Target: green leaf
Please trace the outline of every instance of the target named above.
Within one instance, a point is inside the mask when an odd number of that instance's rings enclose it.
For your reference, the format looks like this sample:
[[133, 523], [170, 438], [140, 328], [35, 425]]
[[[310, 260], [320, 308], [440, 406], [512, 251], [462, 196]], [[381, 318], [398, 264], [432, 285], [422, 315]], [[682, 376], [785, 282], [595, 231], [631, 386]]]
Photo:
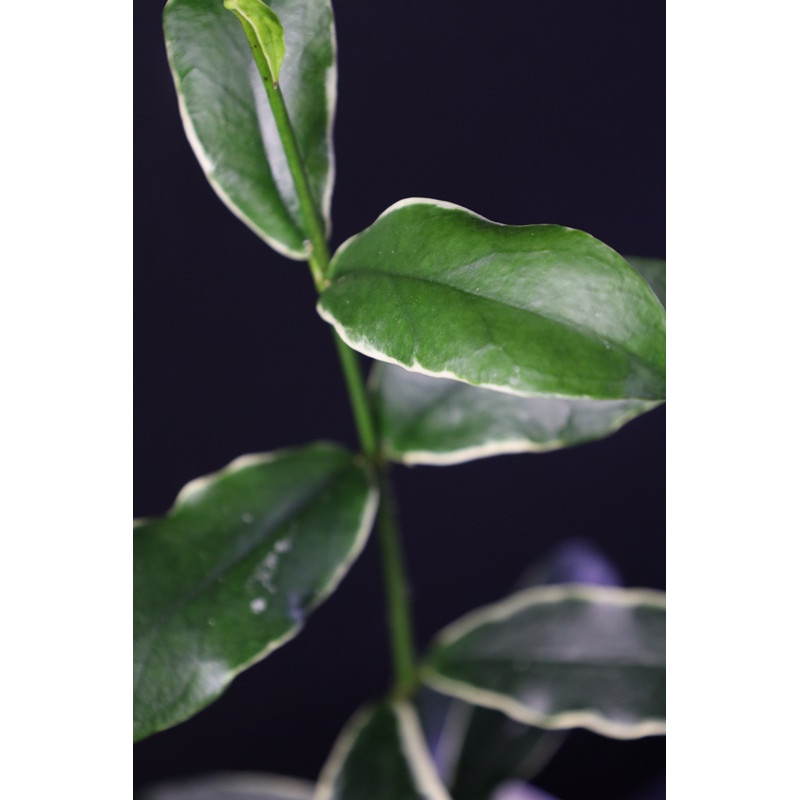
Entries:
[[185, 780], [168, 781], [149, 788], [137, 796], [137, 800], [312, 800], [314, 787], [310, 782], [282, 776], [254, 773], [218, 773]]
[[426, 746], [415, 710], [406, 703], [380, 705], [359, 712], [347, 725], [340, 735], [322, 772], [314, 800], [423, 800], [450, 800], [447, 792], [436, 774], [436, 770]]
[[666, 289], [665, 260], [661, 259], [627, 256], [625, 257], [628, 262], [647, 282], [653, 290], [662, 305], [666, 307]]
[[[560, 747], [566, 737], [565, 731], [547, 731], [515, 721], [498, 711], [473, 705], [457, 699], [446, 697], [424, 686], [419, 696], [418, 705], [425, 734], [439, 772], [449, 787], [454, 800], [488, 800], [497, 786], [510, 778], [531, 779], [543, 769]], [[590, 543], [577, 539], [564, 541], [526, 570], [518, 584], [519, 589], [554, 583], [587, 583], [618, 586], [619, 576], [613, 565]]]
[[436, 379], [387, 364], [376, 364], [371, 378], [376, 414], [383, 452], [392, 460], [406, 464], [449, 465], [502, 454], [550, 451], [602, 438], [614, 432], [627, 422], [655, 407], [658, 403], [634, 400], [600, 400], [557, 398], [523, 398], [447, 379]]
[[303, 448], [240, 458], [218, 473], [188, 483], [166, 517], [141, 522], [134, 530], [134, 738], [138, 739], [183, 721], [216, 699], [237, 674], [295, 636], [303, 625], [307, 614], [334, 590], [364, 546], [378, 502], [367, 471], [347, 451], [329, 444], [315, 444]]
[[283, 28], [277, 16], [267, 5], [259, 0], [224, 0], [223, 6], [234, 13], [239, 19], [243, 26], [249, 26], [265, 58], [270, 73], [269, 77], [276, 85], [279, 79], [280, 68], [285, 55], [285, 45]]
[[495, 710], [480, 707], [452, 698], [448, 698], [423, 686], [418, 699], [419, 714], [428, 744], [440, 776], [449, 788], [454, 800], [488, 800], [496, 786], [511, 777], [529, 779], [539, 772], [559, 747], [564, 737], [562, 732], [545, 731], [515, 721]]
[[569, 585], [532, 588], [518, 593], [501, 602], [468, 614], [441, 633], [428, 656], [422, 678], [437, 691], [477, 704], [496, 709], [521, 722], [549, 729], [583, 727], [607, 736], [624, 739], [665, 732], [665, 606], [663, 592]]
[[586, 233], [553, 225], [507, 226], [494, 223], [460, 207], [429, 200], [410, 199], [392, 206], [370, 227], [344, 244], [333, 258], [330, 285], [321, 295], [318, 311], [351, 347], [375, 358], [395, 363], [415, 372], [454, 379], [521, 396], [558, 396], [615, 399], [662, 400], [665, 392], [665, 313], [652, 291], [620, 255]]
[[[223, 0], [169, 0], [164, 11], [164, 29], [168, 54], [186, 134], [211, 186], [233, 213], [276, 250], [290, 258], [305, 259], [307, 255], [300, 206], [261, 78], [239, 21], [223, 7]], [[283, 25], [286, 49], [280, 72], [280, 84], [307, 173], [311, 190], [323, 218], [328, 226], [333, 180], [332, 126], [336, 95], [335, 38], [330, 0], [270, 0], [268, 5]]]
[[[521, 398], [446, 379], [437, 379], [378, 362], [373, 369], [371, 379], [376, 415], [385, 455], [395, 461], [407, 464], [448, 465], [500, 454], [528, 452], [545, 452], [605, 437], [658, 404], [635, 400], [601, 400], [558, 398]], [[626, 258], [646, 280], [663, 304], [665, 292], [665, 261], [655, 259]]]
[[514, 721], [499, 711], [469, 705], [471, 711], [469, 721], [450, 787], [454, 800], [488, 800], [496, 787], [513, 776], [527, 780], [539, 772], [561, 745], [565, 734], [540, 729]]

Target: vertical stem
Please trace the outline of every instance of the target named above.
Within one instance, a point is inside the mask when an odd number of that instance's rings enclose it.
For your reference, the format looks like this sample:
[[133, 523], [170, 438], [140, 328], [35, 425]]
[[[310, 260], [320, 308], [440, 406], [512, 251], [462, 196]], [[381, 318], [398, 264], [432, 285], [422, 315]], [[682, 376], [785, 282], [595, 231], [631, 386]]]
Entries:
[[334, 330], [334, 338], [343, 372], [359, 437], [364, 454], [374, 463], [378, 457], [378, 444], [371, 412], [356, 354], [343, 341]]
[[[411, 694], [416, 684], [416, 675], [407, 579], [388, 473], [388, 466], [381, 462], [375, 425], [356, 354], [334, 333], [335, 340], [363, 453], [378, 475], [380, 498], [377, 522], [389, 619], [390, 636], [395, 676], [395, 695], [402, 697]], [[297, 194], [305, 231], [311, 246], [308, 261], [317, 291], [321, 292], [326, 287], [330, 258], [323, 223], [313, 199], [304, 165], [280, 88], [273, 79], [252, 28], [240, 17], [264, 85]]]
[[395, 695], [401, 698], [409, 696], [414, 690], [417, 682], [407, 582], [405, 564], [400, 544], [396, 512], [388, 472], [388, 465], [382, 464], [379, 469], [380, 493], [381, 500], [378, 515], [378, 529], [382, 560], [385, 590], [389, 612], [389, 622], [395, 678]]
[[317, 290], [321, 291], [325, 284], [325, 275], [330, 259], [323, 224], [312, 196], [303, 161], [288, 114], [281, 90], [272, 75], [253, 28], [241, 15], [237, 13], [250, 47], [266, 92], [297, 194], [306, 235], [310, 238], [311, 252], [308, 260]]

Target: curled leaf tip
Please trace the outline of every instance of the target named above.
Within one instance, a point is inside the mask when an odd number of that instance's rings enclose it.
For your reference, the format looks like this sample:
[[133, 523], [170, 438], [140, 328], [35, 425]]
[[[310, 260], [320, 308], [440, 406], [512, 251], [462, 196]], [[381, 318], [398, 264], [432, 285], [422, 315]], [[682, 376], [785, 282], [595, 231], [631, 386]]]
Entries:
[[242, 25], [253, 50], [258, 64], [260, 56], [265, 63], [273, 85], [277, 85], [279, 72], [285, 55], [285, 44], [283, 27], [274, 11], [261, 0], [223, 0], [223, 7], [236, 15]]

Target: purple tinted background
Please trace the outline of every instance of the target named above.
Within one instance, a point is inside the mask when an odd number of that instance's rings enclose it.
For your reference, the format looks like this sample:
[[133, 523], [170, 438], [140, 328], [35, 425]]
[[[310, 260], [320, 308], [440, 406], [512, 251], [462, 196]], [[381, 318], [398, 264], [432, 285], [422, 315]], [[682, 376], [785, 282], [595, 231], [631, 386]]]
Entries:
[[[664, 3], [507, 0], [495, 5], [465, 0], [334, 0], [339, 40], [339, 101], [336, 125], [337, 175], [333, 209], [334, 245], [363, 228], [390, 204], [406, 196], [427, 196], [459, 203], [495, 220], [511, 223], [555, 222], [587, 230], [623, 253], [664, 257]], [[276, 256], [226, 210], [207, 185], [183, 135], [161, 37], [159, 0], [139, 0], [134, 11], [136, 54], [135, 515], [161, 514], [184, 483], [241, 455], [325, 438], [356, 444], [328, 327], [316, 317], [310, 280], [303, 265]], [[579, 536], [596, 543], [618, 568], [626, 585], [664, 587], [664, 409], [632, 423], [608, 440], [544, 456], [509, 456], [448, 468], [397, 469], [396, 480], [420, 648], [440, 628], [468, 610], [506, 595], [528, 565], [565, 537]], [[225, 697], [192, 720], [134, 747], [136, 784], [211, 769], [255, 769], [314, 778], [342, 724], [363, 700], [384, 692], [390, 672], [376, 547], [373, 541], [334, 597], [317, 612], [299, 638], [238, 679]], [[659, 737], [620, 743], [578, 730], [536, 783], [562, 800], [625, 796], [661, 776], [665, 746]]]

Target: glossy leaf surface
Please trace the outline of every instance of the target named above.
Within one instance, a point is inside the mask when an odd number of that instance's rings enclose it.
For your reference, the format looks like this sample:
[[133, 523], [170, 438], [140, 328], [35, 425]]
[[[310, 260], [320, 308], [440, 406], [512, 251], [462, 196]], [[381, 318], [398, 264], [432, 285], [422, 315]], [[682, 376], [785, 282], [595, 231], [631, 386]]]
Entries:
[[330, 444], [318, 444], [299, 449], [241, 458], [221, 471], [186, 485], [167, 517], [143, 521], [134, 530], [134, 739], [138, 739], [186, 719], [215, 699], [238, 673], [296, 635], [309, 612], [334, 590], [367, 540], [377, 501], [366, 470], [346, 451]]
[[[384, 452], [390, 459], [407, 464], [449, 465], [500, 454], [527, 452], [546, 452], [608, 436], [627, 422], [658, 404], [635, 400], [601, 400], [558, 398], [522, 398], [450, 380], [433, 378], [391, 365], [375, 364], [371, 380], [374, 402]], [[656, 259], [626, 258], [628, 262], [645, 278], [663, 305], [665, 301], [665, 261]]]
[[665, 732], [665, 606], [663, 592], [569, 585], [532, 588], [518, 593], [501, 602], [473, 612], [446, 629], [437, 640], [427, 660], [423, 678], [433, 689], [474, 703], [496, 709], [521, 722], [552, 729], [583, 727], [614, 738], [632, 738]]
[[145, 790], [136, 800], [311, 800], [314, 790], [313, 784], [297, 779], [274, 775], [251, 773], [220, 773], [190, 779], [165, 782]]
[[662, 307], [644, 280], [618, 254], [586, 233], [553, 225], [507, 226], [494, 223], [460, 207], [435, 201], [410, 199], [389, 208], [373, 225], [344, 244], [333, 257], [331, 285], [322, 294], [317, 308], [351, 347], [379, 360], [393, 362], [413, 371], [453, 379], [521, 396], [555, 396], [651, 400], [663, 400], [665, 389], [665, 315]]
[[[169, 0], [164, 11], [164, 32], [183, 123], [190, 142], [210, 184], [233, 213], [278, 251], [292, 258], [306, 258], [299, 204], [265, 91], [242, 27], [234, 14], [224, 8], [222, 0]], [[336, 92], [335, 38], [330, 0], [269, 0], [268, 4], [283, 26], [285, 47], [279, 82], [305, 164], [311, 191], [328, 225], [333, 179], [332, 127]]]
[[407, 703], [381, 705], [361, 711], [349, 722], [340, 736], [323, 770], [314, 800], [416, 800], [449, 800], [449, 796], [437, 775], [436, 770], [426, 746], [415, 710]]

